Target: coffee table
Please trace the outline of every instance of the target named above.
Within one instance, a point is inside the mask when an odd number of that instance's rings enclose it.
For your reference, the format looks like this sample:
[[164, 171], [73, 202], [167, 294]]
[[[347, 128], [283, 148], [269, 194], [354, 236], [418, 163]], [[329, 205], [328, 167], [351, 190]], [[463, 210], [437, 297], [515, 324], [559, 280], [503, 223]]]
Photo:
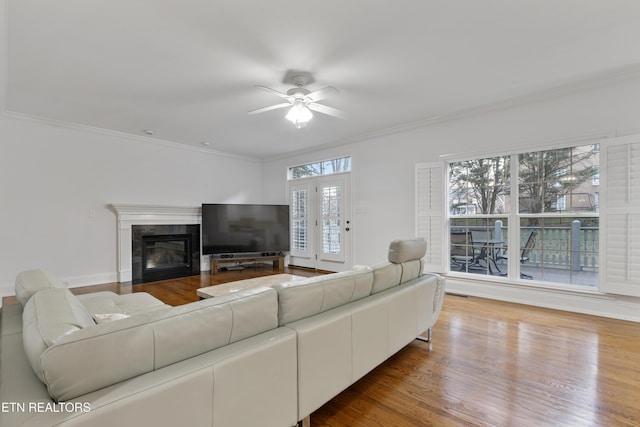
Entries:
[[198, 289], [197, 294], [201, 299], [210, 298], [224, 295], [241, 290], [264, 286], [271, 286], [277, 283], [291, 282], [303, 279], [306, 277], [287, 274], [278, 274], [274, 275], [270, 275], [230, 282]]

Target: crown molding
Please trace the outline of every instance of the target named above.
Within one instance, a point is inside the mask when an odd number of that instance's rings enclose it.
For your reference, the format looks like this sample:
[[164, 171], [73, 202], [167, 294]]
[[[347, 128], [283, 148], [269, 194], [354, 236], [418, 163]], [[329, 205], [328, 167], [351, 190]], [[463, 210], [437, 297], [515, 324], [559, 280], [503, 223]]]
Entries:
[[493, 112], [522, 106], [550, 99], [558, 98], [572, 94], [612, 84], [616, 82], [640, 76], [640, 62], [629, 65], [603, 71], [585, 74], [581, 76], [554, 82], [546, 88], [527, 92], [527, 93], [480, 105], [462, 109], [447, 113], [397, 125], [365, 133], [348, 138], [285, 154], [268, 158], [262, 161], [280, 160], [299, 155], [387, 136], [424, 128], [451, 121], [460, 120]]
[[192, 151], [216, 156], [248, 161], [259, 162], [259, 158], [247, 156], [204, 148], [199, 147], [183, 143], [179, 143], [146, 136], [138, 135], [91, 126], [33, 115], [8, 110], [4, 110], [1, 115], [9, 118], [28, 121], [56, 127], [97, 134], [131, 140], [139, 142], [182, 150]]
[[592, 89], [639, 76], [640, 72], [640, 62], [629, 65], [587, 74], [569, 79], [554, 82], [546, 88], [492, 102], [422, 119], [372, 131], [308, 148], [289, 152], [285, 154], [260, 158], [203, 148], [188, 144], [169, 141], [151, 137], [138, 135], [70, 122], [42, 117], [8, 110], [4, 110], [1, 114], [6, 117], [34, 122], [52, 126], [131, 140], [160, 146], [246, 161], [263, 162], [285, 159], [300, 155], [337, 147], [432, 126], [439, 124], [468, 118], [497, 111], [513, 108], [549, 99], [557, 98], [579, 92]]

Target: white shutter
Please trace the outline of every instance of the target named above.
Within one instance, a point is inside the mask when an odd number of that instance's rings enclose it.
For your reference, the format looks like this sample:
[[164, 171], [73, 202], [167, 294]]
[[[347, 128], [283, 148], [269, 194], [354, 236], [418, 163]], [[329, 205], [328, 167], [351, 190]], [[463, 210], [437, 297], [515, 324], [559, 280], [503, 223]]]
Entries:
[[315, 252], [313, 251], [314, 237], [312, 222], [315, 221], [314, 213], [314, 202], [315, 196], [313, 182], [309, 180], [300, 180], [299, 182], [289, 183], [289, 194], [291, 233], [290, 262], [295, 265], [308, 266], [301, 260], [309, 260]]
[[600, 290], [607, 293], [640, 296], [640, 134], [631, 137], [617, 138], [606, 143], [606, 149], [601, 151], [601, 164], [606, 165], [605, 173], [601, 175], [601, 219], [601, 230], [604, 240], [601, 251], [603, 276], [601, 282]]
[[427, 242], [427, 253], [425, 259], [425, 271], [440, 272], [445, 272], [444, 253], [444, 206], [443, 163], [422, 163], [416, 165], [415, 173], [416, 227], [416, 233], [418, 237], [424, 237]]

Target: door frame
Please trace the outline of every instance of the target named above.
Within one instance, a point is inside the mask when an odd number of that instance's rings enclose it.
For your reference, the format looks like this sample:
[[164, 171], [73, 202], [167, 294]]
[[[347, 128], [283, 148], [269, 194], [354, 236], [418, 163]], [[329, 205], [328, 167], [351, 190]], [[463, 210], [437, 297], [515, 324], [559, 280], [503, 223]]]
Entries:
[[[294, 188], [306, 189], [312, 195], [308, 199], [308, 222], [307, 237], [309, 252], [306, 254], [294, 251], [292, 246], [289, 258], [289, 263], [296, 266], [331, 271], [345, 271], [352, 268], [353, 224], [351, 208], [352, 204], [351, 185], [351, 172], [343, 172], [334, 174], [287, 180], [287, 201], [291, 205], [291, 193]], [[342, 212], [343, 218], [340, 224], [341, 230], [341, 240], [344, 244], [344, 261], [334, 259], [330, 256], [323, 258], [321, 249], [322, 241], [322, 228], [320, 223], [322, 219], [322, 213], [321, 196], [318, 191], [322, 183], [338, 180], [342, 180], [342, 201], [343, 207]], [[290, 222], [293, 224], [293, 217]]]

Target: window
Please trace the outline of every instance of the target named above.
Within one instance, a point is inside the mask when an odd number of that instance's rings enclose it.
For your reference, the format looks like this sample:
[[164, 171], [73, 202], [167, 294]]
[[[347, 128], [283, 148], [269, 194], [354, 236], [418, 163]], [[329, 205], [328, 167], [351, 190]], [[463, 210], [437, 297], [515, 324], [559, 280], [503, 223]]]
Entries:
[[291, 193], [291, 197], [290, 201], [291, 205], [291, 245], [292, 251], [305, 252], [307, 251], [308, 240], [307, 236], [308, 222], [308, 214], [307, 210], [308, 204], [308, 189], [294, 189]]
[[344, 157], [326, 161], [317, 162], [291, 167], [289, 169], [289, 179], [296, 179], [333, 174], [351, 171], [351, 157]]
[[350, 197], [350, 176], [352, 161], [350, 156], [336, 159], [309, 163], [288, 168], [287, 190], [291, 209], [291, 239], [290, 264], [305, 267], [339, 271], [350, 266], [350, 246], [351, 240], [349, 231], [351, 226]]
[[341, 253], [341, 217], [340, 213], [342, 212], [341, 205], [341, 196], [342, 190], [341, 186], [326, 186], [322, 188], [321, 200], [322, 206], [322, 245], [324, 253]]
[[458, 215], [491, 214], [508, 212], [507, 198], [509, 190], [510, 157], [505, 155], [500, 157], [486, 158], [450, 163], [449, 198], [450, 213]]
[[479, 274], [593, 287], [598, 287], [599, 253], [599, 220], [598, 216], [599, 153], [593, 145], [578, 146], [448, 162], [450, 256], [450, 270], [470, 274]]
[[596, 166], [596, 171], [592, 178], [592, 185], [597, 186], [601, 185], [600, 184], [600, 172], [599, 165]]
[[[565, 211], [595, 211], [594, 189], [592, 187], [593, 179], [599, 172], [598, 156], [593, 151], [591, 146], [582, 146], [525, 153], [518, 154], [519, 172], [519, 213], [553, 213]], [[561, 207], [557, 202], [560, 197], [564, 198], [565, 202]]]

